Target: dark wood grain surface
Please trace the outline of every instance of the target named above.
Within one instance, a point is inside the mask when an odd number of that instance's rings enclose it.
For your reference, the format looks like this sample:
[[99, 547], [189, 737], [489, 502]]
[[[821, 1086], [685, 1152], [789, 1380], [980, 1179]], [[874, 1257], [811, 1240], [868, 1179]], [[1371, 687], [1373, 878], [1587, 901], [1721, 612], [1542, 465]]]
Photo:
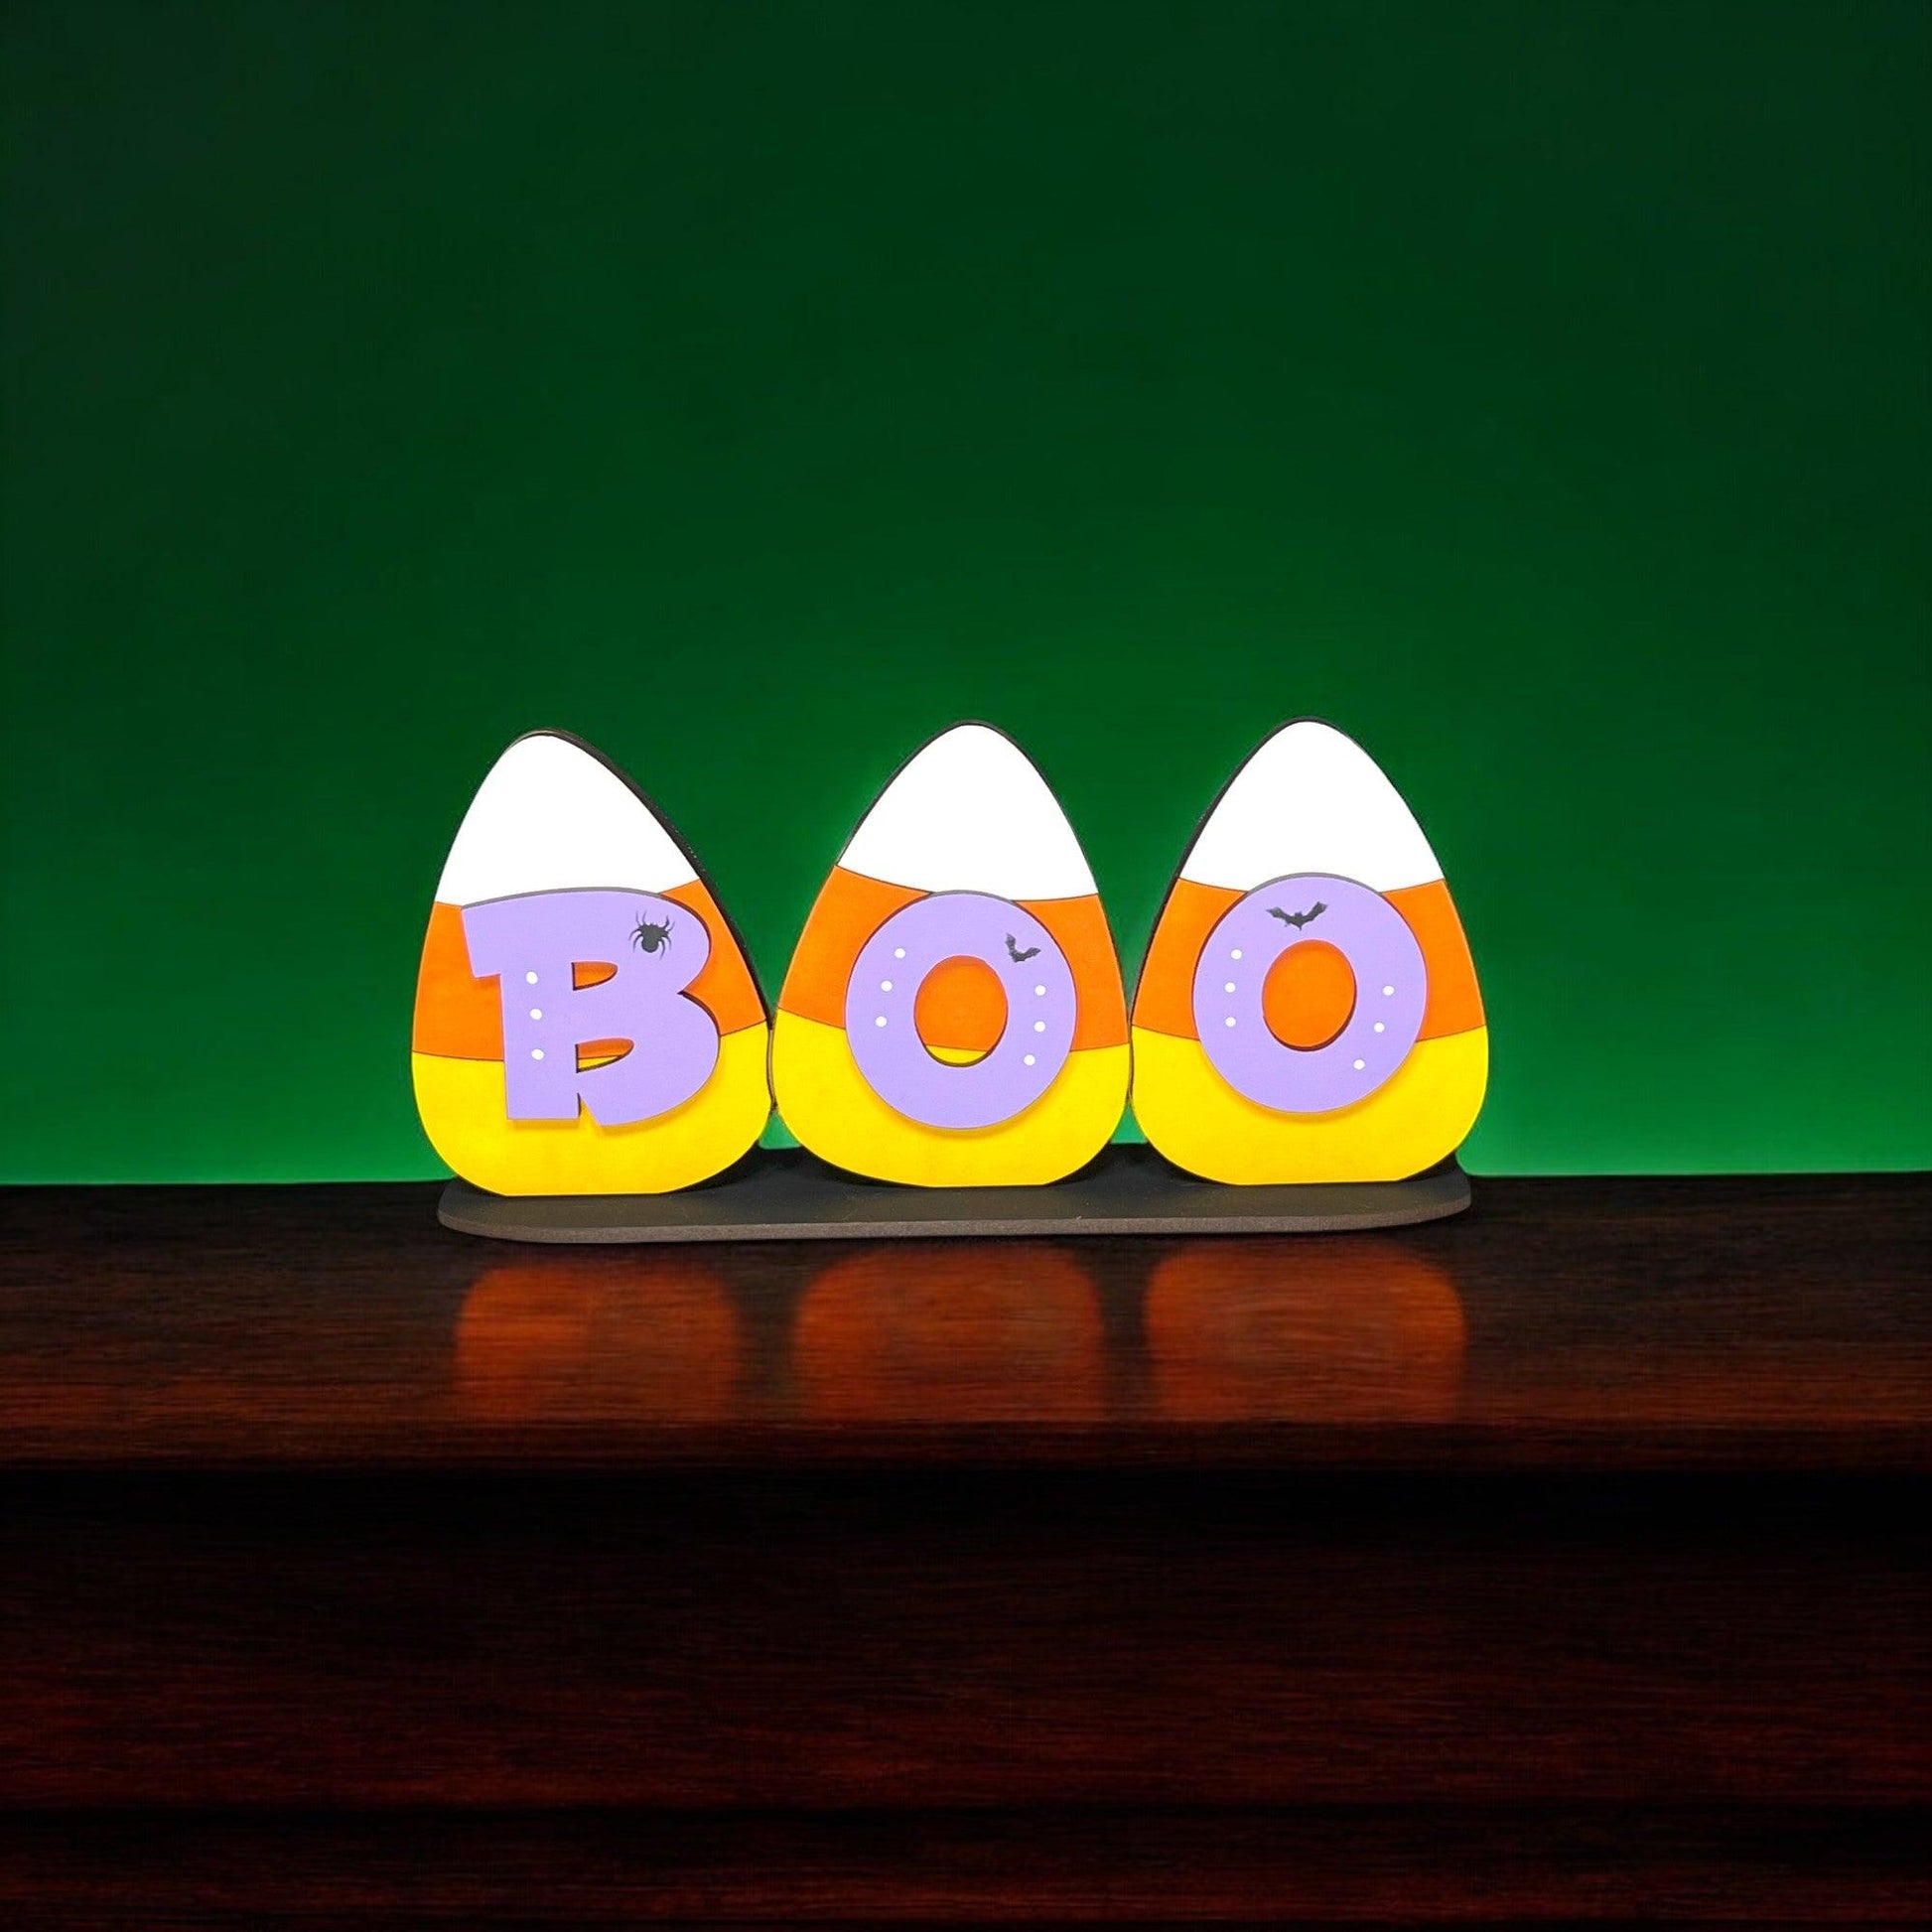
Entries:
[[1468, 1220], [1387, 1236], [1301, 1240], [716, 1249], [700, 1257], [508, 1249], [444, 1232], [429, 1187], [19, 1191], [8, 1197], [0, 1319], [0, 1923], [254, 1926], [1095, 1920], [1403, 1923], [1518, 1919], [1906, 1923], [1926, 1916], [1932, 1604], [1925, 1512], [1932, 1195], [1921, 1177], [1485, 1182]]
[[14, 1191], [9, 1197], [0, 1310], [0, 1466], [768, 1468], [820, 1465], [1198, 1466], [1924, 1468], [1932, 1446], [1932, 1188], [1922, 1176], [1485, 1181], [1465, 1219], [1388, 1234], [1249, 1240], [754, 1245], [585, 1252], [480, 1242], [435, 1224], [435, 1185]]

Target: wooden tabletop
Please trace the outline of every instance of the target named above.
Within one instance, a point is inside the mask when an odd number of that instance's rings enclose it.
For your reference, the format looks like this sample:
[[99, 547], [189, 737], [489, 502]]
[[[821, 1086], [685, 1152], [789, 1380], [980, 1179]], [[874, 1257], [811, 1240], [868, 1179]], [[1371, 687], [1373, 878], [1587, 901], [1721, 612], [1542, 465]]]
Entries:
[[179, 1927], [996, 1922], [1922, 1922], [1932, 1911], [1927, 1282], [1932, 1193], [1924, 1177], [1480, 1180], [1469, 1216], [1394, 1235], [570, 1251], [497, 1245], [442, 1230], [431, 1185], [15, 1191], [6, 1202], [0, 1312], [0, 1924]]
[[438, 1226], [434, 1184], [11, 1190], [0, 1295], [0, 1467], [781, 1469], [823, 1465], [1134, 1467], [1925, 1470], [1932, 1448], [1932, 1183], [1907, 1176], [1480, 1180], [1466, 1218], [1391, 1234], [1252, 1240], [827, 1244], [567, 1251], [485, 1242]]

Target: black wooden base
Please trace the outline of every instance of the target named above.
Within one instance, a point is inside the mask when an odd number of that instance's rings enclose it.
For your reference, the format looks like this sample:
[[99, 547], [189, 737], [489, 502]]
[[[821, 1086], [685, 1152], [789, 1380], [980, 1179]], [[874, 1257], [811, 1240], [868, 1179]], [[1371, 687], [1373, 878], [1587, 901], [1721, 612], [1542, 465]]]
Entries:
[[497, 1239], [564, 1244], [708, 1242], [809, 1239], [1325, 1233], [1416, 1224], [1455, 1215], [1470, 1205], [1469, 1181], [1453, 1159], [1423, 1174], [1399, 1181], [1238, 1186], [1204, 1181], [1178, 1172], [1146, 1146], [1114, 1145], [1076, 1175], [1047, 1186], [926, 1189], [866, 1180], [827, 1166], [801, 1150], [758, 1150], [720, 1178], [697, 1188], [655, 1195], [498, 1196], [454, 1178], [441, 1196], [438, 1218], [451, 1229]]

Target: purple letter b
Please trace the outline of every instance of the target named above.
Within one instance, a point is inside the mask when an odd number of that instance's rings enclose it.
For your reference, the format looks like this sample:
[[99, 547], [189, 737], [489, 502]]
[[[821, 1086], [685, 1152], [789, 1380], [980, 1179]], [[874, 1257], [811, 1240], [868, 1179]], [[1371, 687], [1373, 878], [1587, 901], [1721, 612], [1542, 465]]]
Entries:
[[[682, 904], [653, 895], [604, 890], [540, 893], [466, 906], [462, 915], [474, 975], [499, 977], [507, 1116], [512, 1120], [576, 1120], [581, 1104], [600, 1127], [615, 1127], [654, 1118], [688, 1101], [708, 1081], [719, 1054], [719, 1034], [710, 1014], [682, 994], [709, 958], [710, 937], [702, 920]], [[625, 1039], [630, 1047], [617, 1059], [579, 1071], [577, 1050], [584, 1042]], [[581, 963], [612, 964], [615, 975], [594, 985], [576, 987], [572, 968]]]

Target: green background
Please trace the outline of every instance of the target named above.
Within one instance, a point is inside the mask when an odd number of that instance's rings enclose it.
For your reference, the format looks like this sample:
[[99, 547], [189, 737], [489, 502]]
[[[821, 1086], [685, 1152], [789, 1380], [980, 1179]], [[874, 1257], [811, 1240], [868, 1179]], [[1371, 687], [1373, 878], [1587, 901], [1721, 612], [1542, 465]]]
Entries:
[[1131, 971], [1186, 835], [1238, 758], [1287, 716], [1327, 715], [1379, 757], [1429, 829], [1471, 931], [1494, 1029], [1494, 1083], [1467, 1158], [1480, 1171], [1884, 1169], [1932, 1161], [1927, 200], [1932, 10], [1920, 4], [880, 5], [64, 5], [10, 9], [5, 357], [6, 1178], [86, 1180], [415, 1175], [436, 1172], [407, 1093], [407, 1017], [429, 894], [468, 796], [504, 741], [537, 724], [575, 729], [635, 772], [703, 857], [773, 991], [819, 880], [881, 781], [936, 728], [984, 716], [1033, 751], [1087, 844]]

